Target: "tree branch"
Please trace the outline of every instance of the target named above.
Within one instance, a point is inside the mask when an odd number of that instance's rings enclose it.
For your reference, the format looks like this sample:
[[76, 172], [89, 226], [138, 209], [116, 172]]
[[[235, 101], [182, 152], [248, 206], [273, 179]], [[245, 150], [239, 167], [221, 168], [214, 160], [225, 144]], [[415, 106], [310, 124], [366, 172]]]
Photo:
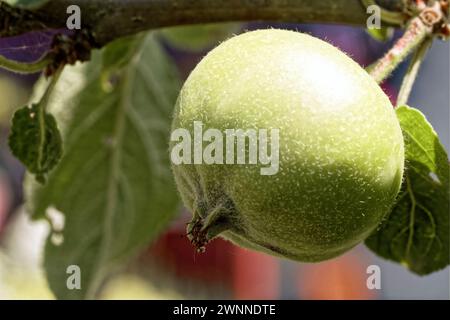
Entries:
[[[46, 5], [34, 11], [14, 9], [0, 2], [0, 37], [16, 35], [31, 31], [46, 29], [65, 29], [68, 16], [66, 10], [69, 5], [76, 4], [81, 7], [83, 28], [89, 29], [100, 47], [117, 38], [150, 29], [176, 25], [231, 21], [252, 21], [256, 20], [310, 23], [339, 23], [365, 26], [368, 15], [360, 0], [211, 0], [61, 0], [50, 0]], [[401, 0], [390, 0], [389, 2], [401, 3]]]
[[410, 52], [420, 46], [426, 38], [435, 35], [436, 30], [440, 31], [443, 21], [446, 21], [441, 2], [436, 2], [431, 6], [423, 5], [418, 15], [410, 20], [404, 34], [401, 36], [390, 50], [370, 68], [370, 73], [377, 83], [380, 83], [389, 76], [394, 69], [410, 54]]

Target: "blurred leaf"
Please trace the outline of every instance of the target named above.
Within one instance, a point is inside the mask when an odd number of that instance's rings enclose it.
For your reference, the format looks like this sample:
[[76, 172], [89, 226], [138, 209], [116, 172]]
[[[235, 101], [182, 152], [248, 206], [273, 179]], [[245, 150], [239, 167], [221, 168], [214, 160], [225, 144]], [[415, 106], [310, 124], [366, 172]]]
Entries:
[[207, 24], [171, 27], [161, 30], [160, 35], [173, 47], [181, 50], [190, 51], [201, 51], [219, 44], [219, 42], [224, 40], [236, 33], [241, 29], [241, 24], [237, 23], [217, 23], [213, 24]]
[[0, 90], [1, 94], [0, 105], [0, 125], [2, 125], [9, 128], [11, 120], [13, 114], [17, 107], [25, 105], [29, 101], [30, 90], [22, 83], [15, 78], [17, 77], [6, 75], [0, 75]]
[[407, 167], [405, 179], [396, 204], [393, 210], [378, 230], [366, 240], [366, 245], [376, 253], [385, 258], [401, 263], [416, 274], [425, 275], [446, 267], [449, 263], [449, 165], [447, 155], [436, 133], [420, 111], [406, 106], [398, 107], [396, 112], [402, 128], [405, 140], [406, 163]]
[[11, 131], [9, 138], [9, 146], [14, 156], [18, 158], [27, 168], [29, 172], [36, 174], [36, 180], [41, 183], [45, 183], [45, 176], [58, 162], [62, 155], [62, 143], [61, 136], [54, 117], [46, 112], [41, 102], [30, 106], [26, 106], [16, 111], [13, 117]]
[[[66, 153], [43, 188], [27, 180], [26, 188], [29, 210], [35, 218], [51, 217], [56, 211], [62, 213], [65, 218], [63, 231], [54, 230], [47, 240], [45, 252], [45, 267], [50, 287], [59, 299], [94, 298], [106, 276], [113, 270], [128, 260], [167, 226], [178, 210], [178, 198], [171, 174], [168, 153], [168, 139], [170, 128], [170, 117], [178, 93], [180, 82], [172, 65], [151, 34], [116, 41], [100, 52], [94, 52], [91, 62], [65, 68], [50, 98], [49, 106], [60, 124]], [[66, 283], [69, 276], [65, 271], [69, 265], [78, 265], [81, 270], [81, 290], [68, 290]], [[107, 57], [114, 57], [119, 51], [122, 58], [119, 62]]]
[[3, 1], [14, 7], [18, 7], [28, 9], [35, 9], [43, 5], [49, 1], [50, 0], [1, 0]]
[[378, 28], [367, 28], [366, 30], [369, 35], [373, 38], [378, 41], [383, 42], [390, 40], [393, 37], [394, 33], [394, 29], [391, 27], [382, 27]]

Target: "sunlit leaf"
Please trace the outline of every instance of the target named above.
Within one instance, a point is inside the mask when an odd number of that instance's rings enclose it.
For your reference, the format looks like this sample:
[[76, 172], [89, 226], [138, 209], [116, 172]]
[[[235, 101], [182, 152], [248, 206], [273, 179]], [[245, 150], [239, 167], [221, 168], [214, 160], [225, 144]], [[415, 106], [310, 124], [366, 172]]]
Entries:
[[398, 107], [396, 112], [402, 128], [405, 139], [406, 161], [406, 171], [403, 185], [398, 197], [398, 201], [390, 214], [378, 230], [366, 240], [366, 245], [376, 253], [383, 257], [400, 263], [412, 271], [420, 275], [424, 275], [441, 269], [449, 265], [449, 168], [448, 157], [436, 133], [420, 111], [406, 106]]
[[[172, 179], [168, 154], [168, 141], [171, 114], [178, 92], [180, 83], [171, 62], [151, 35], [141, 36], [116, 41], [100, 52], [94, 52], [91, 62], [73, 67], [66, 67], [50, 98], [49, 109], [61, 125], [65, 151], [64, 156], [43, 187], [28, 182], [27, 187], [28, 204], [34, 218], [52, 217], [63, 215], [64, 223], [58, 222], [47, 242], [45, 252], [45, 267], [50, 287], [58, 298], [66, 299], [79, 298], [93, 298], [107, 275], [132, 257], [135, 253], [163, 230], [178, 210], [178, 199]], [[66, 283], [70, 275], [66, 269], [72, 265], [78, 266], [81, 271], [81, 290], [69, 290]]]

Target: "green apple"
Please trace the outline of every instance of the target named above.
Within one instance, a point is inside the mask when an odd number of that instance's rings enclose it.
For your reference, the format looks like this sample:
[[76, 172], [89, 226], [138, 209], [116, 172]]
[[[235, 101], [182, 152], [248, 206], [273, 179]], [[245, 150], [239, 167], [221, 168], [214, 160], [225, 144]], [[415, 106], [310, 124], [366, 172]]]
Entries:
[[[365, 70], [337, 48], [314, 37], [296, 32], [270, 29], [250, 32], [229, 39], [210, 52], [193, 70], [182, 89], [176, 107], [173, 122], [173, 132], [181, 128], [190, 134], [191, 141], [198, 141], [196, 124], [201, 124], [203, 131], [212, 129], [225, 134], [229, 129], [254, 130], [277, 130], [278, 135], [265, 140], [258, 136], [257, 147], [274, 152], [277, 141], [279, 166], [270, 174], [262, 174], [263, 163], [217, 161], [212, 163], [202, 159], [180, 162], [175, 160], [172, 166], [176, 182], [185, 206], [193, 212], [193, 218], [188, 227], [188, 234], [193, 244], [200, 250], [214, 237], [220, 236], [241, 246], [300, 261], [311, 262], [325, 260], [339, 255], [361, 242], [377, 227], [395, 202], [402, 180], [404, 165], [404, 149], [402, 132], [389, 99]], [[180, 149], [180, 135], [171, 136], [172, 157], [175, 152], [184, 153], [184, 159], [194, 157], [192, 150]], [[215, 139], [203, 134], [199, 145], [193, 146], [193, 150], [201, 146], [205, 154], [211, 150], [207, 145]], [[252, 149], [249, 141], [243, 148], [249, 160]], [[223, 152], [223, 158], [228, 151], [215, 149], [214, 153]], [[238, 152], [242, 145], [232, 146]], [[228, 145], [224, 137], [221, 145]]]

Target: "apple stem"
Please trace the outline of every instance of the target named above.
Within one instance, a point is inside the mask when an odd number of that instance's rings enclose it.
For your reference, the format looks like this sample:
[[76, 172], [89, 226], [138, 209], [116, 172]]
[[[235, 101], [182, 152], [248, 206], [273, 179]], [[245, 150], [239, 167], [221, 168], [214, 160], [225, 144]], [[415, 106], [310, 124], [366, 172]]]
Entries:
[[404, 34], [400, 37], [391, 49], [379, 60], [371, 67], [369, 72], [376, 82], [380, 83], [388, 77], [397, 66], [407, 58], [410, 53], [424, 42], [428, 38], [432, 36], [435, 25], [436, 25], [442, 21], [443, 16], [442, 9], [437, 1], [434, 6], [423, 8], [419, 15], [411, 19]]
[[427, 37], [420, 45], [416, 50], [408, 67], [408, 69], [403, 79], [401, 87], [398, 95], [397, 102], [397, 106], [406, 105], [419, 70], [421, 65], [428, 50], [431, 46], [432, 42], [432, 37]]

